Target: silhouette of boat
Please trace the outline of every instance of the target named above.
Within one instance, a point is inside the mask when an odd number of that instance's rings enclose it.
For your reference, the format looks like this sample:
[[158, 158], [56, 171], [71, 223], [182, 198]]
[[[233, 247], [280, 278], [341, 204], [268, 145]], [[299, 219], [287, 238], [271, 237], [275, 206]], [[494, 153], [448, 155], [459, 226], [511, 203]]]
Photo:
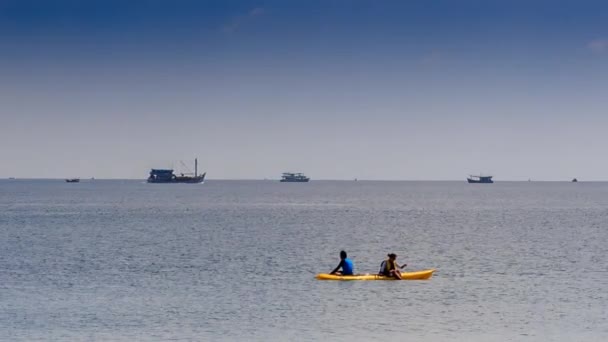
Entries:
[[195, 170], [193, 175], [189, 175], [182, 173], [179, 175], [174, 174], [174, 169], [151, 169], [149, 176], [147, 180], [148, 183], [200, 183], [204, 182], [205, 177], [206, 173], [198, 175], [198, 163], [196, 158], [195, 161]]
[[479, 175], [479, 176], [474, 175], [470, 175], [469, 178], [467, 178], [468, 183], [487, 183], [485, 184], [493, 183], [492, 176], [483, 176]]
[[578, 182], [577, 178], [573, 178], [571, 182]]
[[66, 179], [64, 180], [68, 183], [76, 183], [80, 182], [80, 179], [78, 178], [74, 178], [70, 179]]
[[310, 178], [301, 173], [283, 173], [280, 182], [309, 182]]

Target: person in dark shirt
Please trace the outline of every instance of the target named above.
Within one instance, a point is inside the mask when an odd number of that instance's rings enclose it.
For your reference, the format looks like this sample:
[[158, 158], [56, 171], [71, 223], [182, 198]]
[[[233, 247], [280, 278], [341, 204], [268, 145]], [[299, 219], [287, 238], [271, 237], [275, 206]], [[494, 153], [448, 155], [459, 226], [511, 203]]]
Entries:
[[[347, 254], [345, 251], [341, 251], [340, 254], [340, 258], [341, 260], [339, 264], [330, 274], [347, 275], [353, 275], [354, 273], [354, 265], [352, 261], [348, 257], [347, 259]], [[341, 268], [343, 269], [340, 273], [339, 269]]]

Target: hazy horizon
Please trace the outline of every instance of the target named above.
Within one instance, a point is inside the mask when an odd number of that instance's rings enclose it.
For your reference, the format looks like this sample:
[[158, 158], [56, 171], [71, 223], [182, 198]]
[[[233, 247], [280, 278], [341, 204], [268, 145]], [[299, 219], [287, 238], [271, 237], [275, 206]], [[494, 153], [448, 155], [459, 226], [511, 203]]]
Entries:
[[198, 156], [200, 172], [206, 171], [209, 179], [278, 179], [284, 171], [304, 172], [313, 179], [400, 180], [464, 180], [468, 174], [493, 174], [496, 180], [608, 180], [608, 160], [604, 159], [608, 122], [608, 3], [600, 1], [459, 1], [191, 1], [8, 1], [0, 2], [0, 178], [84, 178], [145, 179], [150, 168], [180, 167], [180, 159], [193, 170], [193, 159]]
[[[466, 183], [466, 176], [461, 179], [323, 179], [325, 178], [315, 179], [311, 178], [310, 182], [319, 181], [323, 181], [350, 182], [354, 181], [367, 182], [461, 182]], [[520, 182], [524, 183], [533, 182], [545, 182], [549, 183], [562, 182], [572, 182], [572, 178], [568, 179], [531, 179], [527, 180], [507, 179], [498, 179], [494, 177], [493, 180], [498, 183], [503, 182]], [[279, 181], [281, 177], [265, 178], [219, 178], [205, 177], [205, 182], [210, 181]], [[84, 182], [89, 181], [119, 181], [123, 180], [130, 181], [146, 181], [147, 176], [137, 178], [107, 178], [85, 177], [73, 177], [79, 179]], [[56, 180], [63, 181], [71, 178], [61, 178], [57, 177], [53, 178], [29, 178], [23, 177], [21, 178], [12, 176], [7, 178], [0, 178], [0, 180]], [[608, 182], [605, 180], [596, 180], [592, 179], [586, 180], [577, 179], [577, 182], [592, 183], [597, 183]]]

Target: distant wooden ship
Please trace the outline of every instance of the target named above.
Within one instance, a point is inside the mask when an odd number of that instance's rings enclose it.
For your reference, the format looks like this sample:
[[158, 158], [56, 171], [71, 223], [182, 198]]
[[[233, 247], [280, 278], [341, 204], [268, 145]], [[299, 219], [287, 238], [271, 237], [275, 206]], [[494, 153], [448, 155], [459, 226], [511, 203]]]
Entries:
[[195, 161], [195, 170], [193, 175], [189, 175], [181, 173], [178, 175], [174, 174], [174, 169], [151, 169], [147, 182], [152, 183], [203, 183], [206, 175], [206, 172], [198, 176], [198, 163], [196, 158]]
[[282, 178], [279, 182], [309, 182], [310, 178], [305, 176], [303, 173], [291, 173], [287, 172], [282, 174]]
[[487, 183], [485, 184], [493, 183], [492, 176], [483, 176], [479, 175], [479, 176], [474, 175], [470, 175], [469, 178], [467, 178], [468, 183]]
[[68, 183], [76, 183], [80, 182], [80, 179], [78, 178], [74, 178], [70, 179], [66, 179], [64, 180]]

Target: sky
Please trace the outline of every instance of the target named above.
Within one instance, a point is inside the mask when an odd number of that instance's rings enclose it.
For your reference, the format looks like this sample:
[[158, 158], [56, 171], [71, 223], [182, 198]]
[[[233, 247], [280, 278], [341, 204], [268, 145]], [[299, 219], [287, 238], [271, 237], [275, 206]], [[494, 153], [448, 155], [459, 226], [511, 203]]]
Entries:
[[277, 179], [284, 171], [304, 172], [313, 179], [424, 180], [464, 180], [468, 174], [492, 174], [496, 180], [608, 180], [608, 1], [380, 0], [168, 1], [64, 1], [0, 0], [0, 178], [146, 178], [150, 168], [173, 167], [180, 171], [191, 171], [194, 157], [210, 179]]

